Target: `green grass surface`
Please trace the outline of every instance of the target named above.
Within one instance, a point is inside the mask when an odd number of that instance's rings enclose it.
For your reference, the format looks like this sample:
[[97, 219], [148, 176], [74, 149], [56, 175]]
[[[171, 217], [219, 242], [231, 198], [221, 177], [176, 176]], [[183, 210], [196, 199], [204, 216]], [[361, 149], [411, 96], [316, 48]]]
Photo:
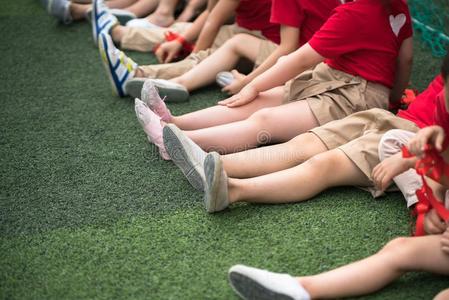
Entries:
[[[143, 298], [150, 299], [236, 299], [227, 282], [227, 270], [232, 264], [241, 263], [299, 275], [324, 271], [372, 254], [394, 236], [408, 235], [410, 218], [400, 194], [392, 194], [375, 201], [366, 193], [353, 188], [341, 188], [328, 191], [308, 202], [290, 205], [240, 205], [222, 213], [211, 215], [205, 213], [202, 202], [202, 195], [191, 188], [177, 168], [171, 163], [162, 161], [153, 147], [149, 145], [135, 118], [132, 101], [111, 96], [110, 86], [93, 43], [88, 23], [61, 26], [46, 14], [35, 0], [16, 0], [2, 3], [0, 13], [1, 58], [0, 91], [0, 299], [17, 299]], [[448, 285], [448, 278], [414, 272], [367, 299], [428, 299]], [[422, 90], [439, 69], [439, 61], [430, 56], [428, 51], [417, 42], [413, 84]], [[170, 106], [175, 114], [210, 106], [223, 96], [216, 87], [211, 87], [193, 94], [189, 103]], [[150, 62], [154, 59], [148, 54], [131, 53], [138, 62]]]

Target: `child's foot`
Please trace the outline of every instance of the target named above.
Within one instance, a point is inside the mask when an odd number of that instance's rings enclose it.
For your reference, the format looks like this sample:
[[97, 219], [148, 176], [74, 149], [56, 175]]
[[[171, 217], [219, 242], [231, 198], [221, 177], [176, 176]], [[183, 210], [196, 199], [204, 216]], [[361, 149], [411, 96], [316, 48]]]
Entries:
[[[137, 18], [136, 15], [129, 11], [122, 9], [111, 9], [110, 7], [109, 12], [117, 18], [118, 22], [122, 25], [124, 25], [131, 20]], [[86, 13], [85, 18], [89, 20], [88, 21], [92, 23], [92, 9], [89, 9]]]
[[275, 299], [296, 300], [310, 300], [310, 295], [300, 284], [295, 278], [287, 274], [280, 274], [267, 271], [242, 265], [236, 265], [229, 269], [228, 273], [231, 286], [236, 293], [243, 299], [252, 299], [271, 300]]
[[204, 162], [204, 168], [205, 178], [206, 184], [204, 188], [204, 201], [207, 212], [211, 213], [221, 211], [229, 206], [228, 191], [228, 187], [227, 176], [223, 168], [220, 156], [217, 152], [212, 152], [206, 155]]
[[216, 76], [216, 83], [222, 88], [226, 87], [227, 86], [232, 83], [235, 79], [233, 74], [232, 73], [227, 71], [222, 71], [224, 72], [219, 72]]
[[136, 98], [141, 96], [143, 86], [146, 81], [151, 80], [152, 84], [157, 88], [160, 97], [164, 98], [166, 102], [184, 102], [188, 100], [189, 94], [186, 88], [182, 85], [168, 80], [160, 79], [134, 78], [126, 83], [125, 88], [128, 92], [131, 97]]
[[143, 28], [148, 29], [160, 29], [161, 27], [148, 21], [147, 18], [137, 18], [132, 20], [131, 20], [126, 23], [126, 26], [131, 27]]
[[138, 68], [137, 64], [131, 59], [128, 57], [121, 51], [116, 48], [109, 34], [105, 33], [100, 34], [99, 47], [100, 54], [105, 68], [107, 72], [112, 85], [113, 89], [118, 96], [123, 97], [127, 95], [125, 86], [126, 82], [133, 78], [137, 68]]
[[139, 122], [147, 136], [148, 140], [159, 148], [159, 152], [161, 156], [164, 160], [170, 160], [170, 157], [167, 153], [163, 141], [162, 134], [163, 126], [159, 117], [148, 108], [140, 99], [136, 98], [135, 101], [135, 112]]
[[94, 0], [91, 13], [92, 31], [94, 42], [96, 45], [98, 42], [98, 40], [101, 33], [109, 33], [111, 28], [119, 23], [117, 19], [109, 10], [102, 0]]
[[142, 101], [146, 103], [148, 107], [160, 117], [162, 121], [168, 123], [172, 120], [172, 116], [163, 99], [159, 95], [157, 88], [154, 85], [152, 81], [147, 79], [144, 83], [142, 88], [141, 97]]
[[163, 129], [163, 139], [166, 150], [173, 161], [181, 170], [189, 182], [195, 189], [203, 191], [205, 185], [204, 162], [207, 153], [203, 150], [189, 138], [177, 127], [173, 124], [167, 124]]
[[73, 20], [70, 11], [70, 1], [66, 0], [43, 0], [42, 2], [46, 9], [48, 13], [55, 17], [61, 22], [67, 25], [68, 24], [72, 23]]

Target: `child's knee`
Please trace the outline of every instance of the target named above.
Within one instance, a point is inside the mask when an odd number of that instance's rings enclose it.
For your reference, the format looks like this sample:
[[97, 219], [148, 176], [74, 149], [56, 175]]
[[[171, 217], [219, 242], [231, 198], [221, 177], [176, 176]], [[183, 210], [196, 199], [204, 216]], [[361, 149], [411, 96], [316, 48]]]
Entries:
[[258, 125], [260, 127], [266, 127], [269, 123], [273, 117], [271, 112], [271, 108], [262, 108], [251, 115], [248, 119], [249, 121], [254, 123]]
[[449, 289], [447, 289], [442, 291], [433, 299], [436, 300], [449, 300]]

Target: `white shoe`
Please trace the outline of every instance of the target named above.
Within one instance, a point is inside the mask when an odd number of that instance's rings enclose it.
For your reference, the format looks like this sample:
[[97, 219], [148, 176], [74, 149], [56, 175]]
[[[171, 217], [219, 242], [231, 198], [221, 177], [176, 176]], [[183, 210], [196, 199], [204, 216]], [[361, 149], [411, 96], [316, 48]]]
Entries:
[[123, 97], [127, 95], [125, 87], [126, 82], [133, 78], [136, 70], [138, 66], [133, 60], [128, 57], [121, 51], [117, 49], [112, 41], [111, 37], [106, 33], [101, 33], [99, 43], [99, 49], [101, 57], [114, 91], [118, 96]]
[[131, 20], [126, 23], [126, 26], [131, 27], [143, 28], [150, 29], [161, 28], [161, 27], [148, 21], [147, 18], [137, 18], [132, 20]]
[[310, 300], [310, 295], [300, 284], [295, 278], [287, 274], [280, 274], [267, 271], [242, 265], [236, 265], [231, 267], [228, 273], [231, 286], [236, 293], [243, 299], [250, 300]]
[[116, 17], [112, 14], [108, 8], [104, 3], [103, 0], [94, 0], [91, 13], [92, 32], [95, 45], [96, 43], [97, 45], [100, 34], [104, 32], [109, 34], [111, 28], [119, 23]]
[[212, 152], [208, 154], [204, 160], [205, 187], [204, 188], [204, 202], [207, 213], [211, 213], [218, 212], [224, 210], [229, 206], [228, 189], [228, 178], [224, 169], [220, 156], [217, 152]]
[[165, 148], [172, 160], [181, 170], [191, 185], [196, 189], [202, 191], [204, 190], [205, 181], [204, 168], [204, 161], [207, 153], [204, 151], [181, 131], [175, 124], [167, 124], [163, 130], [163, 137]]
[[144, 83], [149, 80], [150, 80], [155, 87], [156, 87], [161, 98], [165, 98], [165, 102], [183, 102], [187, 101], [189, 97], [189, 93], [187, 89], [183, 85], [172, 82], [168, 80], [160, 79], [137, 78], [133, 78], [127, 82], [125, 88], [129, 93], [130, 96], [134, 98], [140, 97]]
[[235, 79], [232, 73], [227, 71], [222, 71], [224, 72], [219, 72], [216, 76], [216, 83], [222, 88], [226, 87], [227, 86], [232, 83]]

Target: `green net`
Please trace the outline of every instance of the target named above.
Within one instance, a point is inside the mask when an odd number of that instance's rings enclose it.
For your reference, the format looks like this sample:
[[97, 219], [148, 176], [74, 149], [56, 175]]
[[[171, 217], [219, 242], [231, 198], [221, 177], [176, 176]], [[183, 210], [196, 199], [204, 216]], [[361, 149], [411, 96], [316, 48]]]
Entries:
[[440, 57], [446, 55], [449, 44], [449, 0], [409, 0], [408, 3], [412, 17], [415, 31], [419, 33], [423, 42], [429, 47], [434, 55]]

